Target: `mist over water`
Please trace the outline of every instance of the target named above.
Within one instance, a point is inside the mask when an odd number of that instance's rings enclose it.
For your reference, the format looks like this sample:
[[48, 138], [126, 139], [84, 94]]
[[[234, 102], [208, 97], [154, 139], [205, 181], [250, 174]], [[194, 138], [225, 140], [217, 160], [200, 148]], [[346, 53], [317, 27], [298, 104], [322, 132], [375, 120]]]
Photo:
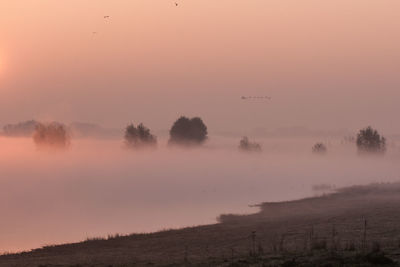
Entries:
[[118, 233], [146, 232], [216, 222], [216, 217], [222, 213], [250, 213], [258, 210], [247, 205], [268, 201], [290, 200], [314, 195], [312, 186], [318, 184], [329, 184], [337, 187], [375, 182], [391, 182], [399, 180], [400, 167], [398, 163], [400, 152], [394, 142], [384, 157], [359, 157], [354, 144], [341, 144], [340, 140], [322, 140], [327, 144], [328, 154], [321, 156], [311, 154], [311, 147], [317, 140], [309, 138], [273, 138], [256, 140], [263, 144], [263, 153], [240, 153], [237, 146], [240, 138], [212, 137], [203, 148], [182, 149], [166, 147], [167, 140], [160, 139], [158, 149], [137, 151], [125, 149], [121, 140], [74, 139], [68, 151], [38, 151], [31, 138], [8, 138], [0, 137], [0, 197], [0, 251], [16, 251], [34, 248], [43, 245], [79, 241], [89, 237]]

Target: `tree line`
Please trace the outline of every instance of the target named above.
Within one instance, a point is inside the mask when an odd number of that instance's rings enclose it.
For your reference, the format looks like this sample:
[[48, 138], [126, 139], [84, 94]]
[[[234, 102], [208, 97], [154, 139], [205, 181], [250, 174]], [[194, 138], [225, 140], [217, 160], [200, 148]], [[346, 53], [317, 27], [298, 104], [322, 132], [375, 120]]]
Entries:
[[[171, 128], [169, 132], [170, 136], [168, 144], [173, 145], [186, 145], [184, 146], [200, 145], [206, 141], [208, 133], [207, 128], [202, 119], [198, 117], [190, 118], [192, 119], [182, 116], [177, 120], [175, 121]], [[126, 146], [132, 148], [152, 147], [157, 144], [157, 137], [153, 135], [147, 127], [140, 123], [136, 128], [133, 124], [129, 124], [126, 128], [124, 137]]]
[[[360, 130], [357, 134], [356, 138], [352, 139], [346, 138], [346, 141], [351, 140], [350, 143], [355, 142], [359, 154], [384, 154], [387, 148], [386, 145], [386, 138], [380, 135], [378, 131], [369, 126]], [[312, 152], [316, 154], [326, 154], [328, 150], [325, 144], [321, 143], [316, 143], [312, 148]]]
[[[6, 136], [32, 136], [35, 143], [39, 146], [44, 146], [64, 148], [69, 147], [71, 136], [66, 125], [58, 122], [43, 123], [32, 120], [22, 123], [5, 125], [2, 130]], [[189, 118], [181, 115], [173, 124], [169, 131], [168, 145], [198, 146], [203, 144], [208, 138], [208, 128], [200, 117]], [[355, 138], [351, 138], [351, 143], [355, 143], [359, 153], [365, 153], [384, 154], [386, 151], [386, 138], [380, 135], [378, 131], [370, 126], [360, 129]], [[124, 142], [127, 148], [135, 149], [157, 146], [157, 138], [142, 122], [136, 126], [132, 123], [126, 126], [124, 134]], [[247, 152], [259, 152], [263, 150], [261, 144], [251, 140], [245, 135], [239, 142], [239, 150]], [[328, 152], [327, 146], [321, 142], [317, 142], [312, 148], [313, 153], [322, 155]]]

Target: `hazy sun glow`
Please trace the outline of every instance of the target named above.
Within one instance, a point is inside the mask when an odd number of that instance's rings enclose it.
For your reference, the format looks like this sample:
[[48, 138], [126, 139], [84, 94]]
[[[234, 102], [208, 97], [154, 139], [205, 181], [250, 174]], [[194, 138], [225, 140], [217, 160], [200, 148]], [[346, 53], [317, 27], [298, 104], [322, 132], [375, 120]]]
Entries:
[[3, 61], [4, 63], [3, 57], [0, 51], [0, 74], [4, 73], [3, 72]]
[[[7, 60], [5, 51], [1, 46], [0, 49], [0, 78], [3, 78], [5, 76], [6, 68], [6, 64]], [[5, 87], [1, 86], [0, 87], [0, 91], [2, 88], [2, 90], [6, 89]]]

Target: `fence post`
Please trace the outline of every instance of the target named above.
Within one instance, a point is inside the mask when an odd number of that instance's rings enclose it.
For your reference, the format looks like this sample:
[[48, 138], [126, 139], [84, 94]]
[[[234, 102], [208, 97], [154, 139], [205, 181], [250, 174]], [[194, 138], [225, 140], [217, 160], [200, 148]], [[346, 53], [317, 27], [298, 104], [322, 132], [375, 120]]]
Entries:
[[363, 240], [363, 249], [365, 253], [367, 246], [366, 242], [367, 232], [367, 219], [364, 219], [364, 225]]
[[256, 231], [252, 231], [251, 235], [252, 243], [252, 256], [255, 256], [256, 252], [256, 241], [255, 243], [256, 239]]
[[188, 246], [185, 246], [185, 250], [184, 259], [185, 264], [189, 263], [188, 262]]
[[314, 227], [315, 226], [311, 225], [310, 236], [309, 241], [310, 239], [310, 251], [314, 250], [313, 249], [314, 241]]
[[336, 225], [332, 224], [332, 250], [335, 250], [336, 252], [337, 248], [336, 237], [337, 233], [335, 227], [335, 226]]

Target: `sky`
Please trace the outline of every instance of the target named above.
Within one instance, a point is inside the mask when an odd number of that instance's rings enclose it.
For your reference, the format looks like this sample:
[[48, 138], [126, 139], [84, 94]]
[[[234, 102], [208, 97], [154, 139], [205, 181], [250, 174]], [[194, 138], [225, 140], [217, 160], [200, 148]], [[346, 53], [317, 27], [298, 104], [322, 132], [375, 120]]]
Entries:
[[[130, 122], [143, 122], [152, 129], [168, 129], [179, 115], [201, 116], [211, 131], [243, 132], [247, 129], [301, 126], [317, 129], [343, 129], [356, 130], [369, 124], [387, 133], [400, 133], [396, 114], [400, 113], [400, 34], [400, 2], [396, 0], [339, 0], [331, 1], [309, 0], [253, 0], [247, 1], [225, 0], [177, 0], [178, 6], [168, 0], [72, 0], [65, 1], [43, 0], [1, 0], [0, 8], [0, 125], [29, 119], [94, 122], [109, 127], [123, 127]], [[241, 96], [272, 96], [271, 101], [241, 101]]]

